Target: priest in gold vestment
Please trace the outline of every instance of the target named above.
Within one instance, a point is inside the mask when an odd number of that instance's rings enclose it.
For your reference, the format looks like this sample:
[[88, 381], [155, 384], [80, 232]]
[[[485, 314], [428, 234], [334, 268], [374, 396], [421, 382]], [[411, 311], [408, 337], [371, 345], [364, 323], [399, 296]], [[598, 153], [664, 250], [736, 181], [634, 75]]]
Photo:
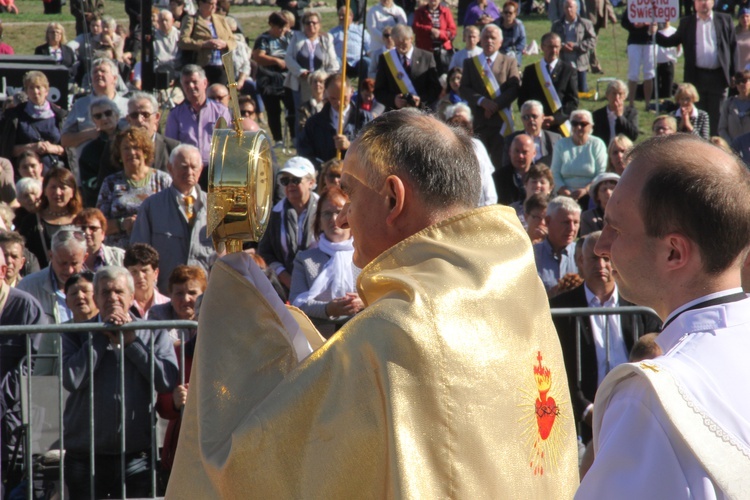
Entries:
[[369, 124], [349, 149], [343, 166], [342, 187], [351, 198], [336, 219], [339, 226], [352, 228], [355, 264], [362, 268], [357, 291], [367, 307], [324, 344], [301, 312], [282, 306], [247, 255], [233, 254], [216, 263], [202, 305], [196, 354], [177, 454], [166, 498], [511, 498], [550, 499], [571, 498], [578, 484], [576, 435], [560, 347], [549, 313], [545, 291], [536, 273], [530, 244], [513, 210], [498, 206], [475, 208], [481, 190], [479, 169], [469, 137], [415, 110], [388, 112]]

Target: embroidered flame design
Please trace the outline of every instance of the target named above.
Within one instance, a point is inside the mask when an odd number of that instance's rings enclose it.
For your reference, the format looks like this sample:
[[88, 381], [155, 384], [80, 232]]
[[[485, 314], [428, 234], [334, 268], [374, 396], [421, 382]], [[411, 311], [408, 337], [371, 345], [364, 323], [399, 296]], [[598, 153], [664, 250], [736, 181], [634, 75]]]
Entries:
[[519, 420], [523, 427], [523, 435], [530, 447], [531, 452], [529, 463], [534, 475], [541, 475], [556, 467], [566, 434], [559, 422], [567, 418], [566, 414], [556, 400], [555, 396], [562, 401], [564, 399], [557, 392], [553, 383], [553, 375], [551, 369], [543, 364], [543, 354], [538, 350], [533, 370], [534, 387], [526, 390], [521, 388], [522, 401], [518, 406], [523, 409], [523, 415]]

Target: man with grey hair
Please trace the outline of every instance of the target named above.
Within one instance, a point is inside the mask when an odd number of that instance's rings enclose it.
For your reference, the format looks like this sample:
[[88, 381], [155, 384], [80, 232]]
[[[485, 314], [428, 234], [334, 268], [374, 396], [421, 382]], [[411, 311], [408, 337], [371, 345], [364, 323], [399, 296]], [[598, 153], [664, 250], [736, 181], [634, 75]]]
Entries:
[[141, 92], [133, 93], [128, 101], [128, 109], [127, 120], [131, 127], [143, 128], [153, 140], [154, 148], [154, 156], [152, 167], [161, 170], [166, 171], [170, 153], [179, 145], [179, 141], [166, 137], [158, 132], [159, 124], [161, 115], [157, 101], [152, 94]]
[[116, 92], [117, 79], [119, 75], [117, 66], [112, 60], [104, 58], [94, 59], [91, 68], [91, 75], [92, 93], [75, 101], [63, 124], [60, 144], [68, 150], [68, 160], [72, 170], [77, 173], [78, 169], [77, 159], [80, 155], [84, 145], [98, 137], [99, 133], [93, 121], [89, 110], [91, 101], [98, 97], [107, 97], [116, 104], [121, 118], [127, 114], [127, 99]]
[[512, 133], [513, 129], [512, 113], [510, 107], [517, 98], [520, 86], [520, 77], [516, 59], [498, 52], [502, 45], [503, 36], [500, 28], [493, 24], [488, 24], [482, 29], [481, 38], [482, 53], [465, 60], [463, 64], [463, 74], [460, 86], [460, 94], [469, 104], [474, 115], [474, 130], [487, 149], [494, 164], [500, 167], [503, 157], [504, 141], [499, 139]]
[[49, 266], [25, 277], [19, 282], [17, 288], [29, 293], [39, 301], [49, 322], [57, 324], [64, 323], [72, 318], [72, 314], [65, 302], [64, 285], [68, 278], [83, 269], [87, 253], [86, 241], [83, 233], [71, 228], [61, 229], [53, 236], [51, 243], [50, 260]]
[[412, 28], [407, 25], [399, 24], [392, 29], [391, 36], [395, 44], [393, 49], [383, 52], [379, 59], [374, 92], [377, 100], [386, 106], [386, 111], [408, 107], [417, 107], [421, 109], [430, 109], [439, 96], [440, 85], [433, 53], [413, 46], [414, 34]]
[[556, 295], [558, 282], [565, 275], [571, 273], [578, 273], [578, 269], [575, 259], [575, 244], [580, 224], [581, 209], [577, 202], [568, 196], [557, 196], [550, 201], [545, 218], [548, 231], [547, 237], [541, 242], [533, 245], [537, 271], [550, 297]]
[[547, 165], [551, 165], [552, 155], [554, 147], [557, 142], [562, 136], [558, 133], [548, 130], [544, 128], [544, 108], [541, 102], [532, 99], [523, 103], [520, 108], [520, 114], [524, 130], [516, 131], [505, 138], [505, 146], [503, 154], [502, 167], [506, 166], [511, 163], [509, 154], [511, 143], [518, 135], [523, 134], [527, 135], [532, 138], [535, 148], [533, 163], [543, 163]]
[[[208, 81], [204, 70], [199, 66], [191, 64], [183, 67], [181, 73], [180, 80], [185, 97], [184, 101], [171, 110], [168, 117], [164, 135], [181, 143], [195, 146], [200, 150], [202, 162], [206, 174], [208, 165], [211, 140], [214, 127], [219, 118], [224, 118], [227, 123], [231, 123], [232, 117], [227, 107], [220, 103], [207, 98]], [[201, 180], [201, 185], [205, 190], [207, 187], [207, 178], [205, 174]]]
[[[469, 135], [414, 109], [385, 112], [366, 126], [346, 153], [340, 185], [349, 198], [342, 208], [320, 216], [352, 232], [351, 261], [361, 270], [357, 284], [365, 307], [324, 344], [306, 317], [295, 311], [299, 323], [289, 314], [252, 258], [240, 252], [217, 261], [202, 303], [200, 322], [211, 328], [211, 335], [196, 336], [200, 357], [194, 361], [179, 445], [167, 493], [170, 498], [242, 497], [248, 491], [261, 498], [290, 498], [302, 494], [314, 498], [351, 498], [366, 492], [371, 497], [540, 498], [569, 498], [578, 481], [576, 442], [562, 356], [546, 304], [547, 298], [535, 272], [530, 246], [514, 212], [496, 205], [476, 209], [480, 191], [479, 168]], [[320, 456], [338, 457], [332, 473], [322, 473]], [[545, 372], [554, 378], [552, 398]]]
[[[70, 393], [64, 410], [65, 466], [65, 479], [72, 498], [106, 498], [120, 494], [123, 481], [128, 497], [151, 497], [157, 493], [151, 490], [151, 447], [154, 416], [151, 409], [154, 392], [171, 392], [177, 384], [179, 371], [171, 339], [167, 330], [148, 330], [75, 332], [63, 334], [63, 385]], [[134, 295], [134, 282], [127, 269], [117, 266], [106, 266], [97, 271], [94, 280], [94, 301], [100, 312], [88, 322], [124, 325], [137, 319], [129, 311]], [[90, 491], [92, 464], [95, 470], [94, 481], [95, 492]], [[121, 452], [125, 458], [125, 477], [121, 477]], [[91, 465], [89, 455], [92, 438], [95, 456]], [[90, 350], [93, 350], [94, 368], [89, 368]], [[90, 404], [90, 386], [93, 385], [93, 409]], [[92, 437], [90, 422], [92, 410], [94, 421]], [[121, 419], [125, 420], [125, 428], [121, 427]], [[124, 434], [124, 449], [120, 444]], [[126, 389], [121, 393], [121, 382]]]
[[[590, 442], [592, 435], [592, 417], [593, 403], [597, 388], [607, 374], [617, 365], [628, 362], [628, 356], [639, 335], [660, 330], [660, 322], [656, 316], [647, 314], [625, 314], [621, 315], [593, 315], [580, 323], [580, 350], [576, 334], [576, 317], [558, 316], [553, 318], [562, 346], [576, 421], [583, 425], [578, 428], [584, 444]], [[610, 258], [596, 255], [595, 248], [602, 231], [594, 231], [583, 238], [583, 244], [578, 247], [575, 258], [583, 284], [551, 299], [550, 304], [551, 308], [576, 308], [633, 306], [633, 304], [620, 296], [614, 278]]]
[[172, 178], [172, 186], [147, 198], [140, 206], [131, 236], [131, 243], [146, 243], [152, 245], [159, 254], [159, 266], [158, 289], [166, 294], [168, 281], [172, 270], [179, 265], [201, 266], [208, 275], [209, 260], [214, 253], [211, 235], [206, 234], [206, 221], [208, 205], [205, 192], [200, 189], [197, 183], [203, 168], [199, 150], [194, 146], [181, 144], [172, 151], [167, 170]]
[[609, 146], [610, 140], [620, 134], [623, 134], [635, 142], [639, 134], [638, 121], [638, 111], [632, 104], [626, 107], [624, 102], [628, 97], [628, 87], [622, 80], [614, 80], [608, 84], [606, 91], [606, 97], [608, 104], [592, 113], [594, 123], [593, 134], [603, 140], [605, 144]]

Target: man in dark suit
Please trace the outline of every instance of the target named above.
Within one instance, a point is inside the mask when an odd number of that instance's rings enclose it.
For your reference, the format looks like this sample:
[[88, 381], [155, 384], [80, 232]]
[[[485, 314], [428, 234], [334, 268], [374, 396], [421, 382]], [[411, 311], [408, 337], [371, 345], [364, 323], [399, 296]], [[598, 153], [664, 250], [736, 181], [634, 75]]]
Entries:
[[333, 74], [326, 79], [325, 93], [327, 101], [322, 110], [311, 117], [307, 120], [299, 138], [297, 153], [311, 161], [316, 169], [320, 169], [321, 164], [336, 157], [336, 151], [341, 151], [341, 157], [343, 158], [351, 143], [364, 125], [373, 119], [372, 114], [349, 104], [351, 96], [351, 86], [345, 82], [344, 102], [348, 104], [344, 110], [344, 125], [342, 134], [338, 135], [338, 118], [341, 99], [342, 80], [340, 74]]
[[510, 163], [496, 170], [493, 176], [498, 197], [498, 203], [508, 205], [515, 202], [522, 201], [526, 198], [526, 193], [523, 181], [525, 175], [529, 170], [533, 163], [534, 153], [534, 143], [532, 138], [525, 134], [518, 134], [511, 143], [509, 149], [509, 153]]
[[505, 138], [505, 144], [502, 162], [502, 168], [511, 164], [509, 152], [511, 144], [516, 137], [522, 134], [528, 135], [534, 141], [535, 149], [535, 154], [532, 163], [542, 163], [548, 166], [551, 165], [553, 150], [556, 143], [561, 138], [560, 134], [543, 129], [544, 109], [541, 102], [534, 100], [528, 100], [521, 106], [520, 113], [523, 126], [523, 130], [517, 131]]
[[[460, 90], [461, 95], [470, 105], [474, 118], [474, 132], [486, 147], [494, 165], [500, 167], [503, 155], [504, 143], [500, 138], [504, 122], [499, 113], [506, 108], [510, 114], [510, 107], [517, 98], [520, 85], [520, 77], [515, 57], [505, 56], [499, 52], [503, 39], [502, 32], [497, 25], [487, 24], [481, 32], [481, 44], [483, 52], [477, 56], [483, 68], [482, 72], [478, 69], [474, 58], [467, 58], [464, 62]], [[493, 98], [483, 80], [483, 73], [486, 62], [500, 88], [500, 95]], [[508, 134], [512, 131], [512, 121], [506, 124]]]
[[395, 44], [395, 53], [400, 61], [405, 73], [413, 85], [416, 95], [412, 95], [413, 100], [409, 100], [406, 95], [408, 92], [403, 91], [399, 85], [398, 75], [394, 75], [386, 61], [386, 53], [382, 53], [379, 60], [374, 92], [376, 99], [386, 107], [386, 111], [403, 108], [409, 106], [423, 108], [429, 108], [437, 99], [441, 88], [438, 77], [433, 53], [413, 47], [414, 34], [410, 26], [399, 24], [391, 31], [391, 36]]
[[152, 95], [144, 92], [137, 92], [132, 95], [128, 101], [128, 111], [127, 120], [131, 127], [137, 127], [145, 129], [149, 135], [153, 138], [154, 144], [154, 159], [151, 167], [160, 170], [167, 171], [167, 166], [172, 150], [180, 144], [178, 141], [164, 136], [157, 131], [161, 115], [159, 111], [158, 104]]
[[[580, 354], [580, 363], [577, 359], [576, 338], [576, 318], [567, 316], [553, 318], [559, 336], [564, 358], [575, 418], [581, 423], [580, 432], [584, 442], [590, 441], [592, 434], [591, 428], [593, 401], [597, 389], [606, 374], [617, 365], [628, 361], [628, 355], [638, 337], [646, 333], [657, 332], [661, 325], [657, 317], [643, 314], [581, 317]], [[584, 280], [584, 284], [550, 300], [551, 308], [618, 307], [634, 305], [620, 298], [612, 274], [612, 268], [608, 259], [595, 255], [594, 248], [602, 232], [598, 231], [588, 234], [582, 244], [577, 245], [576, 258], [579, 272]], [[577, 365], [580, 364], [581, 381], [577, 380]]]
[[638, 112], [635, 107], [629, 106], [625, 107], [625, 100], [628, 96], [628, 88], [626, 84], [619, 80], [614, 80], [608, 84], [606, 91], [608, 105], [595, 111], [592, 114], [594, 122], [593, 134], [603, 140], [608, 146], [611, 139], [619, 134], [623, 134], [633, 141], [637, 139], [639, 133], [638, 124]]
[[[567, 136], [568, 134], [562, 132], [560, 126], [566, 123], [571, 113], [578, 107], [578, 79], [577, 70], [568, 63], [560, 60], [559, 56], [562, 45], [559, 35], [552, 33], [547, 33], [542, 38], [543, 59], [537, 63], [529, 65], [524, 68], [521, 87], [518, 100], [519, 106], [532, 99], [541, 102], [544, 108], [544, 117], [543, 124], [544, 128]], [[547, 74], [559, 98], [561, 106], [553, 112], [553, 108], [544, 91]]]
[[[721, 103], [726, 98], [731, 80], [735, 72], [736, 38], [731, 16], [726, 14], [712, 11], [715, 0], [694, 0], [695, 14], [681, 18], [676, 32], [670, 36], [656, 32], [656, 42], [662, 47], [674, 47], [681, 44], [684, 51], [684, 82], [693, 84], [698, 91], [702, 109], [706, 111], [710, 118], [710, 135], [717, 134]], [[652, 33], [656, 31], [656, 25], [652, 25]], [[704, 44], [704, 38], [712, 42]]]

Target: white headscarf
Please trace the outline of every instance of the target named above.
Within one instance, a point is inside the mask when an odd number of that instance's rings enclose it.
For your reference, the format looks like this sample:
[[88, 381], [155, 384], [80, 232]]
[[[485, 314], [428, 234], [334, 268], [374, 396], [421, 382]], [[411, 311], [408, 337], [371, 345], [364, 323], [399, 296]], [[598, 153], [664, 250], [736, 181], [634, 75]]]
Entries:
[[349, 239], [342, 242], [332, 242], [328, 240], [324, 233], [320, 233], [318, 244], [318, 248], [331, 258], [325, 264], [307, 292], [300, 294], [294, 301], [293, 305], [298, 306], [305, 303], [310, 298], [317, 299], [322, 295], [327, 296], [328, 300], [345, 296], [348, 293], [356, 291], [356, 274], [352, 263], [353, 255], [353, 239]]

